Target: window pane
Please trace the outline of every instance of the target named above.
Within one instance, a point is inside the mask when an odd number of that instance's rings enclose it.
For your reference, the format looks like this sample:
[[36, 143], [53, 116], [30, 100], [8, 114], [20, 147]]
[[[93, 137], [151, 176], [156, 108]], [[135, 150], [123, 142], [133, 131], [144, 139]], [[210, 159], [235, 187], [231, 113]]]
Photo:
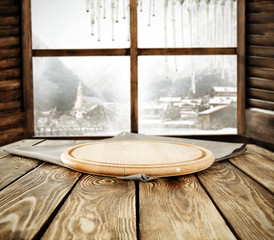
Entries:
[[130, 77], [129, 68], [129, 57], [64, 57], [62, 58], [34, 58], [33, 68], [34, 72], [34, 103], [35, 125], [35, 132], [36, 136], [77, 136], [100, 135], [114, 135], [123, 131], [129, 131], [130, 127], [130, 109], [129, 102], [130, 97], [129, 82]]
[[147, 48], [152, 47], [236, 47], [236, 0], [211, 1], [191, 0], [183, 0], [179, 1], [173, 0], [139, 0], [139, 7], [138, 25], [139, 37], [139, 47]]
[[[111, 0], [100, 0], [96, 1], [90, 0], [32, 0], [32, 23], [33, 49], [56, 49], [61, 48], [65, 49], [70, 48], [122, 48], [129, 47], [129, 14], [127, 1], [114, 1], [113, 5]], [[86, 3], [88, 3], [88, 8], [89, 12], [86, 12]]]
[[139, 133], [178, 135], [199, 134], [237, 134], [236, 103], [236, 98], [237, 94], [236, 85], [236, 56], [182, 56], [178, 57], [172, 56], [165, 57], [160, 56], [139, 57]]

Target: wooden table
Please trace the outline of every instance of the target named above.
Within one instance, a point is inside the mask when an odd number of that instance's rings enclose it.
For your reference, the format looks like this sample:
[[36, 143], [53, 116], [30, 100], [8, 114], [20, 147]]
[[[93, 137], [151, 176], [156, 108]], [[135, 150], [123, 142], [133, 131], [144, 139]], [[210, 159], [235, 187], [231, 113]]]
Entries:
[[[37, 160], [8, 155], [0, 147], [0, 239], [82, 239], [173, 239], [265, 239], [274, 239], [274, 183], [273, 179], [274, 167], [274, 153], [254, 145], [248, 145], [248, 151], [240, 156], [214, 164], [206, 171], [181, 177], [162, 179], [147, 183], [121, 180], [84, 174]], [[57, 144], [54, 140], [39, 140], [24, 140], [13, 144], [22, 146], [49, 145]]]

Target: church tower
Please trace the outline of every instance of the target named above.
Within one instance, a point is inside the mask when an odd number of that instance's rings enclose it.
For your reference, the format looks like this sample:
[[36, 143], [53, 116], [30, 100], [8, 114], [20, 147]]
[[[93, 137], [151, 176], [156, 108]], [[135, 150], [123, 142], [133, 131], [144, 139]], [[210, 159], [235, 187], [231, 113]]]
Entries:
[[74, 109], [79, 110], [81, 110], [83, 108], [84, 98], [82, 83], [80, 81], [78, 87], [77, 91], [77, 95], [74, 107]]

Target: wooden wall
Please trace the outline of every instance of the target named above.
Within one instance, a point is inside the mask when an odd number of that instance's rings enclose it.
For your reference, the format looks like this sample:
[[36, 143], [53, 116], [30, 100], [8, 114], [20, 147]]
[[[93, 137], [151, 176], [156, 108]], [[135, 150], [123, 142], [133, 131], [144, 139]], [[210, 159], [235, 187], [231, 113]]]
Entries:
[[247, 87], [246, 92], [246, 135], [247, 137], [265, 142], [274, 143], [274, 0], [248, 0], [246, 4], [246, 83]]
[[0, 145], [19, 140], [25, 136], [24, 131], [23, 97], [22, 83], [21, 50], [21, 11], [20, 0], [0, 0]]

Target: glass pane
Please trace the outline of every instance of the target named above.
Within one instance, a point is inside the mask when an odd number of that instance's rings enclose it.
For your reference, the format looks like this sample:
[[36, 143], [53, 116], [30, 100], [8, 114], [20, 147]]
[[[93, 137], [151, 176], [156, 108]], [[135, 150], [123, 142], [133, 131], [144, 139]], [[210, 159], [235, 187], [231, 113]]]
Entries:
[[208, 0], [204, 1], [198, 0], [147, 0], [149, 1], [139, 0], [139, 8], [138, 25], [139, 37], [138, 39], [140, 48], [163, 47], [236, 47], [236, 0], [223, 0], [219, 1], [215, 0], [212, 1]]
[[237, 83], [236, 76], [236, 56], [182, 56], [178, 57], [170, 56], [166, 57], [152, 56], [150, 57], [144, 56], [139, 58], [139, 132], [151, 134], [183, 135], [194, 134], [237, 134], [237, 109], [236, 105], [237, 91], [236, 87]]
[[130, 91], [129, 83], [130, 76], [129, 57], [65, 57], [61, 58], [34, 58], [33, 64], [34, 78], [34, 103], [35, 125], [35, 136], [79, 136], [102, 135], [114, 135], [124, 131], [129, 131], [130, 127]]
[[32, 0], [32, 23], [33, 49], [56, 49], [61, 48], [65, 49], [72, 48], [124, 48], [129, 47], [129, 10], [127, 1], [96, 0]]

